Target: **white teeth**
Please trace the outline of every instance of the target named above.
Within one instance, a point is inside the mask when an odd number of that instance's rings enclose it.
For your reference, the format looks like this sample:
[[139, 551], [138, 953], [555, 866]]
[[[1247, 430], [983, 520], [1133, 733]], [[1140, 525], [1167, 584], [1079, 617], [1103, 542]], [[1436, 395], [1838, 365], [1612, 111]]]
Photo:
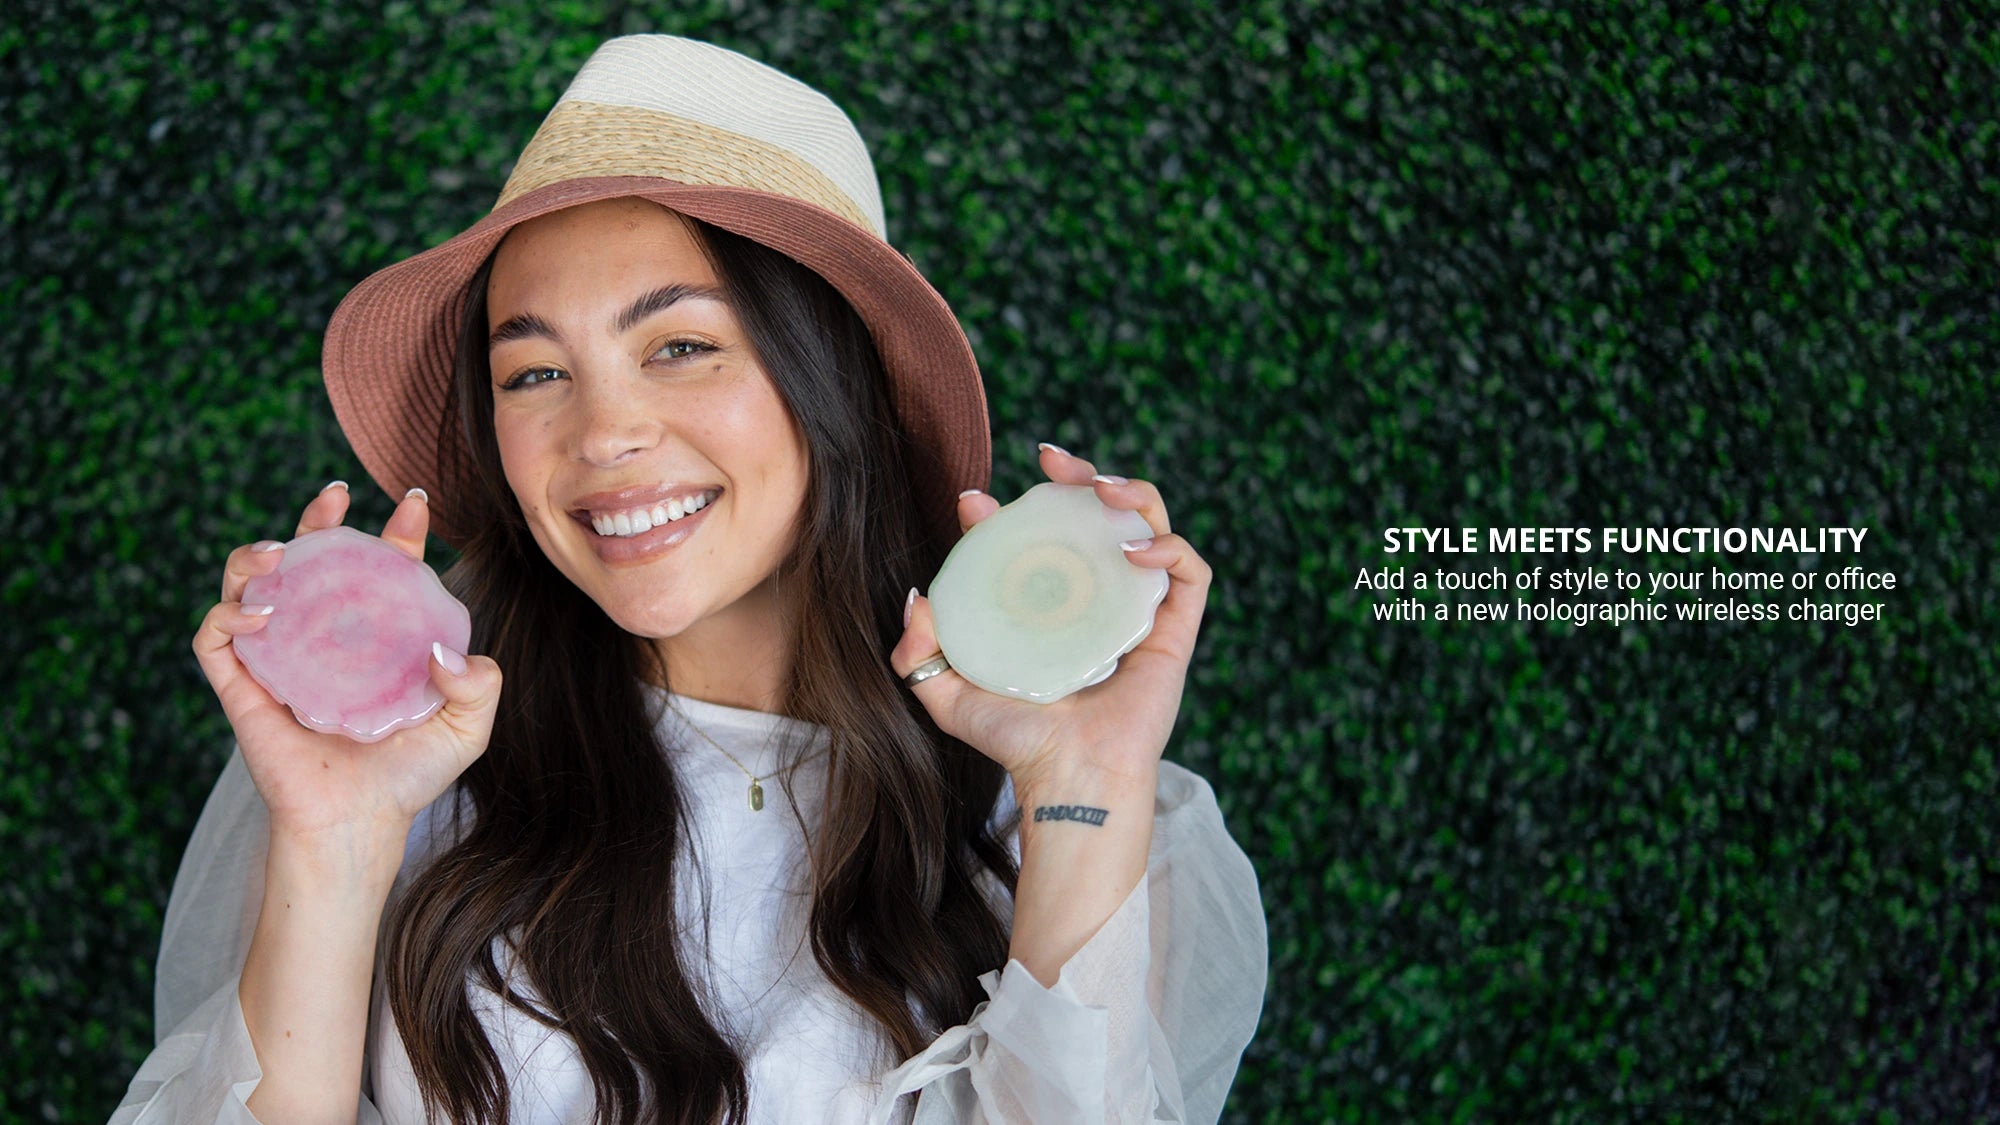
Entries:
[[666, 523], [677, 521], [704, 508], [719, 495], [719, 491], [712, 490], [684, 500], [677, 498], [649, 509], [635, 509], [591, 518], [591, 525], [598, 534], [606, 536], [627, 537], [645, 532]]

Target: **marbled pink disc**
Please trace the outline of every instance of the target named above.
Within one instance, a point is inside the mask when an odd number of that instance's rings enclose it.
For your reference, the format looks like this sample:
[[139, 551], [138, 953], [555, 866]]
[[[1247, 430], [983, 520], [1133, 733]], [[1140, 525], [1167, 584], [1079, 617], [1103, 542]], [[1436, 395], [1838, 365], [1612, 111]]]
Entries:
[[462, 654], [471, 639], [468, 609], [448, 592], [430, 567], [377, 538], [347, 526], [312, 531], [288, 543], [277, 570], [248, 580], [241, 601], [275, 606], [263, 629], [234, 637], [234, 649], [251, 676], [311, 729], [375, 743], [399, 729], [421, 723], [442, 706], [443, 699], [429, 680], [430, 647], [435, 640]]

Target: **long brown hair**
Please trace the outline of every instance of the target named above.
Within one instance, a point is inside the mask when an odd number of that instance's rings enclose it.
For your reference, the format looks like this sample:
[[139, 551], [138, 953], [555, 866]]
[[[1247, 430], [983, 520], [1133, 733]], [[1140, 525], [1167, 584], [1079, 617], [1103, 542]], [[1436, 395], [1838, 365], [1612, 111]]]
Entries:
[[[472, 976], [514, 1008], [572, 1037], [594, 1085], [600, 1123], [742, 1121], [750, 1092], [738, 1049], [706, 1018], [675, 943], [675, 856], [687, 835], [686, 804], [640, 681], [668, 686], [654, 647], [620, 628], [543, 556], [504, 477], [493, 429], [485, 297], [491, 257], [469, 284], [439, 450], [440, 465], [471, 463], [474, 494], [459, 497], [476, 529], [444, 581], [472, 612], [472, 649], [498, 661], [507, 684], [488, 750], [459, 779], [472, 819], [390, 908], [384, 951], [388, 1001], [431, 1119], [491, 1123], [510, 1117], [505, 1075], [468, 998]], [[1019, 871], [990, 818], [1005, 775], [1000, 765], [941, 731], [890, 670], [886, 656], [901, 634], [904, 591], [929, 579], [948, 550], [915, 508], [905, 469], [914, 461], [866, 326], [830, 284], [786, 255], [687, 218], [809, 449], [809, 479], [800, 536], [776, 573], [780, 603], [795, 606], [797, 650], [782, 712], [829, 730], [825, 819], [808, 835], [813, 897], [808, 925], [813, 956], [827, 977], [880, 1025], [903, 1058], [967, 1017], [983, 995], [976, 978], [1005, 964], [1010, 936], [978, 885], [986, 871], [1013, 895]], [[495, 938], [508, 939], [541, 1007], [507, 985], [492, 954]]]

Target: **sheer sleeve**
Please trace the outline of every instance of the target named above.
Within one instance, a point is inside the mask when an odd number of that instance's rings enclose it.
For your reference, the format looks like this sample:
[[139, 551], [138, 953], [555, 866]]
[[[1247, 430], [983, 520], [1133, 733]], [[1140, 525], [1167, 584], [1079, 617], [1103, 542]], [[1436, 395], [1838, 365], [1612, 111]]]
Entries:
[[[154, 1002], [156, 1046], [142, 1063], [110, 1121], [112, 1125], [204, 1125], [208, 1122], [256, 1125], [245, 1103], [262, 1078], [237, 993], [241, 972], [261, 908], [268, 842], [268, 814], [238, 749], [234, 749], [204, 807], [182, 859], [168, 902], [157, 965]], [[364, 1090], [357, 1125], [381, 1125], [381, 1116]]]
[[873, 1125], [891, 1122], [901, 1096], [917, 1092], [914, 1125], [980, 1125], [991, 1122], [1215, 1122], [1261, 1013], [1267, 973], [1267, 932], [1255, 870], [1227, 830], [1208, 782], [1175, 763], [1162, 761], [1147, 875], [1092, 938], [1064, 964], [1053, 987], [1045, 988], [1017, 959], [979, 979], [989, 998], [976, 1006], [966, 1024], [949, 1029], [930, 1046], [886, 1075]]

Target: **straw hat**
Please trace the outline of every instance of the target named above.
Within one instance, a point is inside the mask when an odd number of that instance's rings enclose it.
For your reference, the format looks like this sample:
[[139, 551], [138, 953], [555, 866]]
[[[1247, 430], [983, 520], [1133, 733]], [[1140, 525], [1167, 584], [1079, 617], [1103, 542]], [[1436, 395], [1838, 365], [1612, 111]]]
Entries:
[[323, 354], [324, 379], [337, 419], [367, 471], [392, 497], [422, 485], [430, 496], [432, 531], [457, 548], [470, 538], [454, 502], [468, 492], [469, 463], [439, 464], [438, 440], [468, 281], [510, 228], [534, 216], [608, 197], [639, 196], [776, 249], [821, 274], [845, 296], [867, 325], [887, 374], [893, 408], [917, 449], [910, 482], [926, 518], [948, 541], [957, 537], [956, 497], [963, 489], [988, 487], [992, 443], [983, 385], [967, 339], [944, 299], [887, 239], [873, 164], [851, 120], [823, 94], [761, 63], [721, 47], [663, 34], [609, 39], [593, 53], [528, 143], [489, 215], [444, 243], [373, 274], [350, 291], [330, 319]]

